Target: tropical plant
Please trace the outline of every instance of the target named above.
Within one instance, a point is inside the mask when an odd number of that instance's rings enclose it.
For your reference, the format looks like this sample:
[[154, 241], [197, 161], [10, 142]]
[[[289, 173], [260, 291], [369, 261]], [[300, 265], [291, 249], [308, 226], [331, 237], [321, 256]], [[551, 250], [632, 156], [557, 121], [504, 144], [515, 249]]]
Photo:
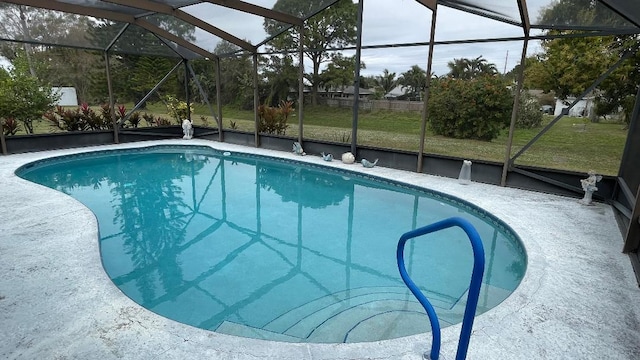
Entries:
[[20, 128], [19, 124], [20, 123], [13, 118], [5, 118], [7, 119], [0, 120], [2, 125], [2, 132], [3, 130], [5, 136], [15, 135], [19, 129]]
[[288, 126], [287, 122], [290, 115], [294, 110], [293, 107], [293, 103], [289, 101], [281, 101], [278, 107], [271, 107], [263, 104], [258, 107], [258, 112], [259, 120], [258, 131], [262, 133], [284, 135]]
[[472, 79], [481, 76], [499, 74], [495, 64], [489, 62], [481, 56], [473, 59], [462, 58], [451, 61], [447, 64], [450, 70], [448, 76], [452, 78], [465, 79]]
[[413, 100], [421, 100], [424, 91], [426, 86], [426, 71], [421, 68], [417, 65], [413, 65], [411, 69], [401, 74], [398, 80], [398, 84], [402, 85], [402, 87], [405, 91], [408, 97]]
[[376, 76], [375, 80], [376, 86], [382, 89], [384, 94], [391, 92], [398, 84], [398, 79], [396, 79], [396, 72], [391, 72], [385, 68], [382, 75]]

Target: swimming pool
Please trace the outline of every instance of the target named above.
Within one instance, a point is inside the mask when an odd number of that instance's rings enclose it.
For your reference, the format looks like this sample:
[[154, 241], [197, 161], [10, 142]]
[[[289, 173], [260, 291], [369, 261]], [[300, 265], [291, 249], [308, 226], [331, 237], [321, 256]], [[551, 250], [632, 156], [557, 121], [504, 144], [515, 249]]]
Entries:
[[[488, 258], [479, 312], [486, 311], [504, 300], [520, 282], [527, 264], [522, 244], [506, 225], [489, 214], [461, 200], [430, 191], [362, 175], [294, 162], [236, 153], [228, 155], [205, 147], [164, 146], [132, 150], [123, 150], [76, 155], [29, 164], [19, 170], [17, 175], [67, 193], [86, 204], [98, 217], [104, 269], [125, 294], [148, 309], [178, 321], [214, 331], [243, 336], [295, 342], [359, 342], [393, 338], [428, 331], [427, 317], [400, 280], [395, 263], [395, 248], [399, 236], [405, 231], [454, 215], [468, 218], [482, 235]], [[471, 251], [467, 239], [454, 229], [425, 241], [413, 241], [406, 251], [408, 270], [432, 300], [443, 325], [460, 322], [471, 270]]]

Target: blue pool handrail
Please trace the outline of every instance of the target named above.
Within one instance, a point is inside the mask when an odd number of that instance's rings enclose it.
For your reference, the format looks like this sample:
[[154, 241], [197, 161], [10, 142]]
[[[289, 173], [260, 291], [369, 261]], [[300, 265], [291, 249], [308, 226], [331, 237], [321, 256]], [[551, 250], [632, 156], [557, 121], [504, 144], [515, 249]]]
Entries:
[[397, 248], [397, 261], [401, 277], [407, 286], [424, 308], [430, 320], [432, 331], [432, 345], [429, 359], [438, 360], [440, 354], [441, 336], [440, 324], [433, 307], [426, 297], [411, 279], [406, 270], [404, 259], [404, 251], [405, 243], [410, 239], [455, 226], [462, 228], [468, 236], [471, 243], [474, 256], [474, 262], [471, 279], [458, 347], [456, 354], [456, 360], [465, 360], [468, 348], [481, 285], [484, 272], [485, 258], [484, 250], [480, 236], [473, 225], [468, 221], [459, 217], [453, 217], [410, 231], [401, 236]]

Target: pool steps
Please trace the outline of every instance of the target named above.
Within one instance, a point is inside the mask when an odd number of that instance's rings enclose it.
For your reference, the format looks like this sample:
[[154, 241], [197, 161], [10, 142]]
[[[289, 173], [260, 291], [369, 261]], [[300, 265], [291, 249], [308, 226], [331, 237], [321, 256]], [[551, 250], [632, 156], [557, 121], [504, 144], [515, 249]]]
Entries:
[[[408, 291], [405, 287], [364, 287], [335, 293], [318, 298], [275, 317], [261, 328], [252, 327], [228, 321], [223, 322], [215, 331], [226, 334], [276, 341], [293, 342], [316, 342], [320, 335], [330, 340], [324, 341], [337, 343], [366, 341], [365, 335], [370, 337], [371, 333], [380, 332], [380, 338], [395, 338], [415, 333], [405, 333], [400, 329], [394, 328], [392, 324], [402, 321], [405, 325], [404, 330], [419, 328], [419, 332], [430, 331], [428, 320], [419, 303], [407, 295]], [[465, 311], [467, 293], [462, 294], [461, 299], [452, 306], [451, 298], [428, 292], [428, 296], [433, 299], [441, 324], [445, 326], [460, 322]], [[480, 293], [478, 314], [497, 305], [495, 301], [487, 301], [487, 299], [504, 299], [511, 293], [507, 290], [484, 284]]]

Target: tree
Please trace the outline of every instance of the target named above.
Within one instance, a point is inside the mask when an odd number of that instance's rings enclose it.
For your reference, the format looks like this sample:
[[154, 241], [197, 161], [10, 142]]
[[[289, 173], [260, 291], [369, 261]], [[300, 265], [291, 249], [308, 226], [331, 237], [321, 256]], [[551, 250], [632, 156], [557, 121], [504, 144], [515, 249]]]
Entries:
[[[327, 89], [332, 88], [343, 88], [354, 83], [355, 75], [355, 56], [347, 57], [343, 56], [340, 52], [332, 56], [332, 60], [328, 65], [326, 70], [322, 72], [320, 77], [322, 86], [323, 86]], [[365, 64], [361, 63], [360, 68], [365, 69]]]
[[[163, 78], [179, 59], [174, 50], [147, 30], [130, 24], [125, 32], [115, 41], [111, 50], [119, 55], [111, 56], [112, 80], [116, 97], [123, 102], [138, 102], [152, 89], [156, 82]], [[122, 30], [122, 24], [99, 20], [95, 20], [87, 30], [87, 37], [97, 44], [110, 44]], [[148, 20], [172, 33], [191, 41], [195, 40], [195, 27], [166, 15], [155, 15]], [[104, 62], [102, 58], [96, 65], [102, 68], [92, 76], [92, 97], [104, 99], [107, 92], [106, 76], [104, 74]], [[184, 70], [180, 69], [181, 73], [164, 85], [165, 91], [174, 93], [180, 96], [184, 96]], [[125, 86], [136, 76], [144, 82], [135, 86]], [[153, 64], [157, 62], [157, 67]]]
[[398, 84], [402, 85], [402, 87], [405, 91], [407, 95], [410, 99], [418, 100], [422, 100], [422, 95], [425, 89], [426, 85], [426, 71], [421, 68], [417, 65], [413, 65], [411, 69], [401, 74], [398, 80]]
[[391, 73], [388, 69], [384, 69], [382, 75], [376, 76], [376, 86], [380, 87], [385, 95], [386, 94], [393, 90], [398, 84], [398, 79], [396, 79], [396, 72]]
[[537, 23], [558, 26], [591, 26], [589, 25], [615, 27], [629, 23], [624, 19], [598, 1], [572, 0], [558, 0], [552, 2], [541, 10]]
[[[245, 109], [253, 109], [253, 66], [251, 57], [245, 54], [240, 54], [235, 56], [222, 57], [220, 66], [221, 100], [222, 104], [233, 104]], [[238, 51], [239, 47], [227, 41], [221, 41], [216, 47], [214, 51], [217, 55], [224, 54], [232, 54]]]
[[[55, 12], [28, 6], [9, 4], [0, 4], [0, 36], [8, 39], [29, 40], [51, 43], [82, 45], [88, 44], [85, 37], [88, 22], [84, 21], [80, 16], [61, 12]], [[31, 75], [37, 76], [36, 70], [34, 66], [38, 61], [32, 58], [36, 53], [46, 50], [48, 47], [23, 43], [3, 42], [0, 46], [0, 56], [4, 56], [11, 61], [16, 57], [19, 49], [23, 50]]]
[[[633, 106], [633, 99], [640, 83], [640, 73], [638, 69], [640, 58], [636, 46], [639, 37], [635, 35], [616, 36], [573, 38], [561, 38], [543, 41], [542, 46], [543, 52], [538, 55], [538, 61], [526, 67], [525, 73], [532, 83], [546, 91], [554, 91], [559, 98], [564, 99], [569, 96], [577, 96], [583, 92], [604, 72], [627, 52], [634, 51], [633, 55], [596, 89], [596, 114], [605, 115], [622, 108], [627, 123]], [[555, 2], [541, 12], [540, 22], [564, 25], [578, 25], [587, 26], [592, 25], [616, 27], [628, 25], [625, 20], [612, 11], [595, 1], [586, 3], [578, 0], [563, 0]], [[546, 34], [558, 35], [559, 31], [550, 31]], [[575, 30], [565, 33], [576, 33]]]
[[[317, 98], [318, 88], [321, 82], [320, 71], [321, 65], [331, 59], [329, 49], [333, 47], [341, 47], [355, 44], [356, 37], [357, 5], [351, 0], [340, 0], [318, 14], [306, 20], [304, 32], [304, 54], [312, 61], [312, 72], [306, 75], [306, 79], [311, 85], [312, 104], [317, 104]], [[327, 0], [317, 1], [277, 0], [272, 9], [304, 18], [333, 1]], [[298, 27], [292, 27], [271, 41], [270, 46], [274, 51], [297, 51], [299, 44]], [[271, 19], [265, 19], [264, 28], [267, 33], [272, 36], [279, 34], [282, 30], [281, 23]]]
[[593, 37], [589, 38], [564, 38], [543, 41], [541, 45], [543, 53], [539, 54], [537, 62], [533, 62], [525, 71], [526, 77], [530, 79], [530, 82], [546, 92], [554, 91], [559, 98], [564, 99], [569, 96], [576, 96], [583, 92], [602, 73], [615, 61], [616, 54], [608, 50], [608, 45], [611, 41], [612, 37]]
[[481, 76], [487, 75], [492, 76], [498, 74], [498, 71], [496, 65], [492, 63], [488, 63], [488, 61], [481, 56], [473, 59], [462, 58], [460, 59], [455, 59], [447, 64], [450, 70], [448, 76], [452, 78], [467, 79], [472, 79]]
[[283, 101], [287, 101], [290, 90], [294, 90], [296, 95], [298, 92], [298, 76], [299, 69], [298, 65], [294, 63], [293, 57], [289, 55], [273, 55], [265, 59], [266, 63], [263, 75], [265, 77], [269, 91], [266, 103], [270, 105], [276, 105]]
[[53, 94], [51, 87], [41, 81], [37, 78], [31, 75], [27, 59], [26, 54], [18, 54], [13, 63], [13, 67], [9, 72], [9, 76], [1, 76], [0, 85], [0, 119], [3, 123], [11, 119], [20, 121], [23, 125], [26, 133], [33, 133], [33, 121], [42, 117], [43, 114], [53, 106], [58, 97], [57, 95]]

